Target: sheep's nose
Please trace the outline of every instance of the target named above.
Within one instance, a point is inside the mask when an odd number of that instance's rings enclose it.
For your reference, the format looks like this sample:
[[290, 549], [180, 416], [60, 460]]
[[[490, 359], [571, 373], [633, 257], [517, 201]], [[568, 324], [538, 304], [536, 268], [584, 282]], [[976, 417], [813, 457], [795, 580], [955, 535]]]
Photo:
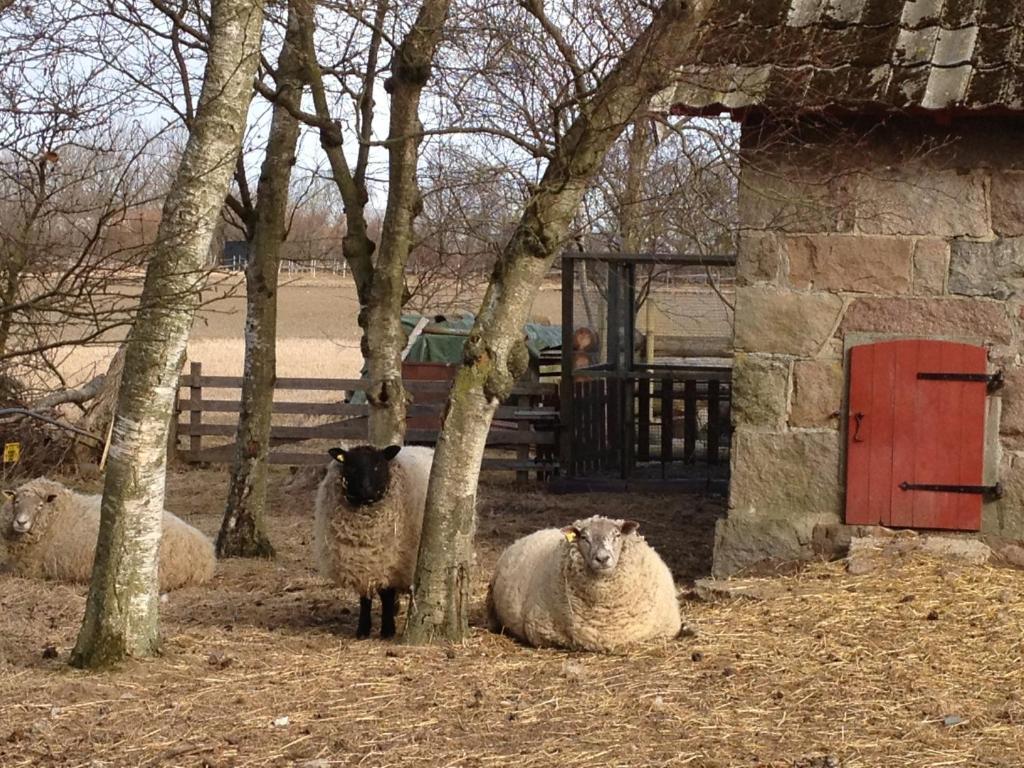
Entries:
[[606, 565], [610, 562], [611, 558], [611, 553], [604, 551], [596, 553], [595, 559], [598, 563], [602, 565]]
[[31, 521], [27, 519], [17, 518], [14, 521], [14, 528], [16, 532], [23, 533], [27, 532], [31, 526]]

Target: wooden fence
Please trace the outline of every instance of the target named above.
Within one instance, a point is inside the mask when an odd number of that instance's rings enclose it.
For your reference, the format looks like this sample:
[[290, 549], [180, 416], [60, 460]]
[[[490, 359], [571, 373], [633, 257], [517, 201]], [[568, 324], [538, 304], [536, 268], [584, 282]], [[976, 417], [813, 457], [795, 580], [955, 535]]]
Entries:
[[[365, 391], [366, 380], [315, 378], [277, 378], [272, 418], [269, 463], [288, 465], [319, 465], [327, 462], [323, 449], [302, 448], [305, 441], [322, 440], [357, 442], [367, 440], [369, 405], [346, 402], [354, 392]], [[558, 420], [556, 384], [524, 383], [514, 388], [509, 402], [499, 407], [486, 442], [490, 453], [483, 461], [483, 469], [515, 471], [521, 480], [534, 470], [539, 479], [549, 477], [559, 469], [555, 458]], [[201, 363], [193, 362], [189, 373], [180, 377], [172, 443], [177, 449], [179, 458], [188, 463], [229, 463], [233, 462], [242, 377], [203, 376]], [[405, 385], [414, 398], [408, 413], [411, 426], [406, 431], [407, 444], [435, 444], [450, 381], [406, 380]], [[290, 391], [330, 393], [332, 402], [308, 402], [278, 399], [279, 393]], [[280, 424], [281, 416], [329, 418], [326, 422], [308, 425]], [[203, 394], [210, 389], [238, 390], [229, 399], [210, 399]], [[203, 417], [214, 413], [237, 415], [214, 423]], [[230, 438], [227, 442], [204, 446], [204, 438]]]

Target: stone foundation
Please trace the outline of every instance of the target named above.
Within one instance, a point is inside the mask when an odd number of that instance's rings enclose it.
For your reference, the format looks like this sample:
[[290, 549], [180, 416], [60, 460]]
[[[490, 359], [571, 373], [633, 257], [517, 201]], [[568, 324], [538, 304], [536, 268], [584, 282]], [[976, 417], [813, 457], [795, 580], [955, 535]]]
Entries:
[[941, 338], [986, 345], [993, 368], [1002, 368], [1007, 376], [997, 437], [990, 441], [987, 458], [1007, 491], [1002, 500], [984, 505], [982, 533], [1009, 539], [1024, 539], [1024, 373], [1020, 353], [1024, 291], [1024, 125], [994, 120], [966, 120], [940, 130], [934, 122], [899, 119], [882, 126], [817, 129], [797, 136], [774, 127], [744, 128], [739, 209], [741, 222], [735, 316], [734, 429], [729, 516], [720, 522], [716, 535], [714, 574], [726, 576], [784, 561], [815, 558], [814, 530], [842, 523], [844, 461], [842, 425], [846, 350], [852, 342], [897, 337]]

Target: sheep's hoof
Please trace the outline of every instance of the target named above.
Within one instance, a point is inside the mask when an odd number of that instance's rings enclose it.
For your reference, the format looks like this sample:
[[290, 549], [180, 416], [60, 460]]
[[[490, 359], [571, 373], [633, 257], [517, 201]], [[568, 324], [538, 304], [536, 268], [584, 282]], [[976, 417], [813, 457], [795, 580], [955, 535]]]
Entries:
[[388, 629], [382, 628], [380, 635], [380, 639], [391, 639], [395, 637], [396, 631], [394, 627]]
[[364, 631], [360, 629], [356, 633], [356, 640], [364, 640], [369, 639], [370, 635], [370, 631], [368, 630]]

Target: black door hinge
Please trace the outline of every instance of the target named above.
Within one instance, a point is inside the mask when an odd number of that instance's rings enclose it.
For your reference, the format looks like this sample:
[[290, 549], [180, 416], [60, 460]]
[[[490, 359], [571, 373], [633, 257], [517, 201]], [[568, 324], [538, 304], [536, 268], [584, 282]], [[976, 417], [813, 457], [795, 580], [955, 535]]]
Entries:
[[911, 483], [904, 481], [899, 484], [900, 489], [906, 491], [914, 490], [919, 491], [925, 491], [982, 495], [990, 498], [997, 499], [1003, 497], [1003, 488], [1000, 482], [993, 485], [962, 485], [928, 484]]
[[1005, 383], [1003, 371], [999, 370], [992, 374], [974, 373], [953, 373], [919, 372], [916, 377], [920, 380], [931, 380], [977, 382], [981, 382], [986, 383], [988, 392], [993, 392], [1003, 387]]

